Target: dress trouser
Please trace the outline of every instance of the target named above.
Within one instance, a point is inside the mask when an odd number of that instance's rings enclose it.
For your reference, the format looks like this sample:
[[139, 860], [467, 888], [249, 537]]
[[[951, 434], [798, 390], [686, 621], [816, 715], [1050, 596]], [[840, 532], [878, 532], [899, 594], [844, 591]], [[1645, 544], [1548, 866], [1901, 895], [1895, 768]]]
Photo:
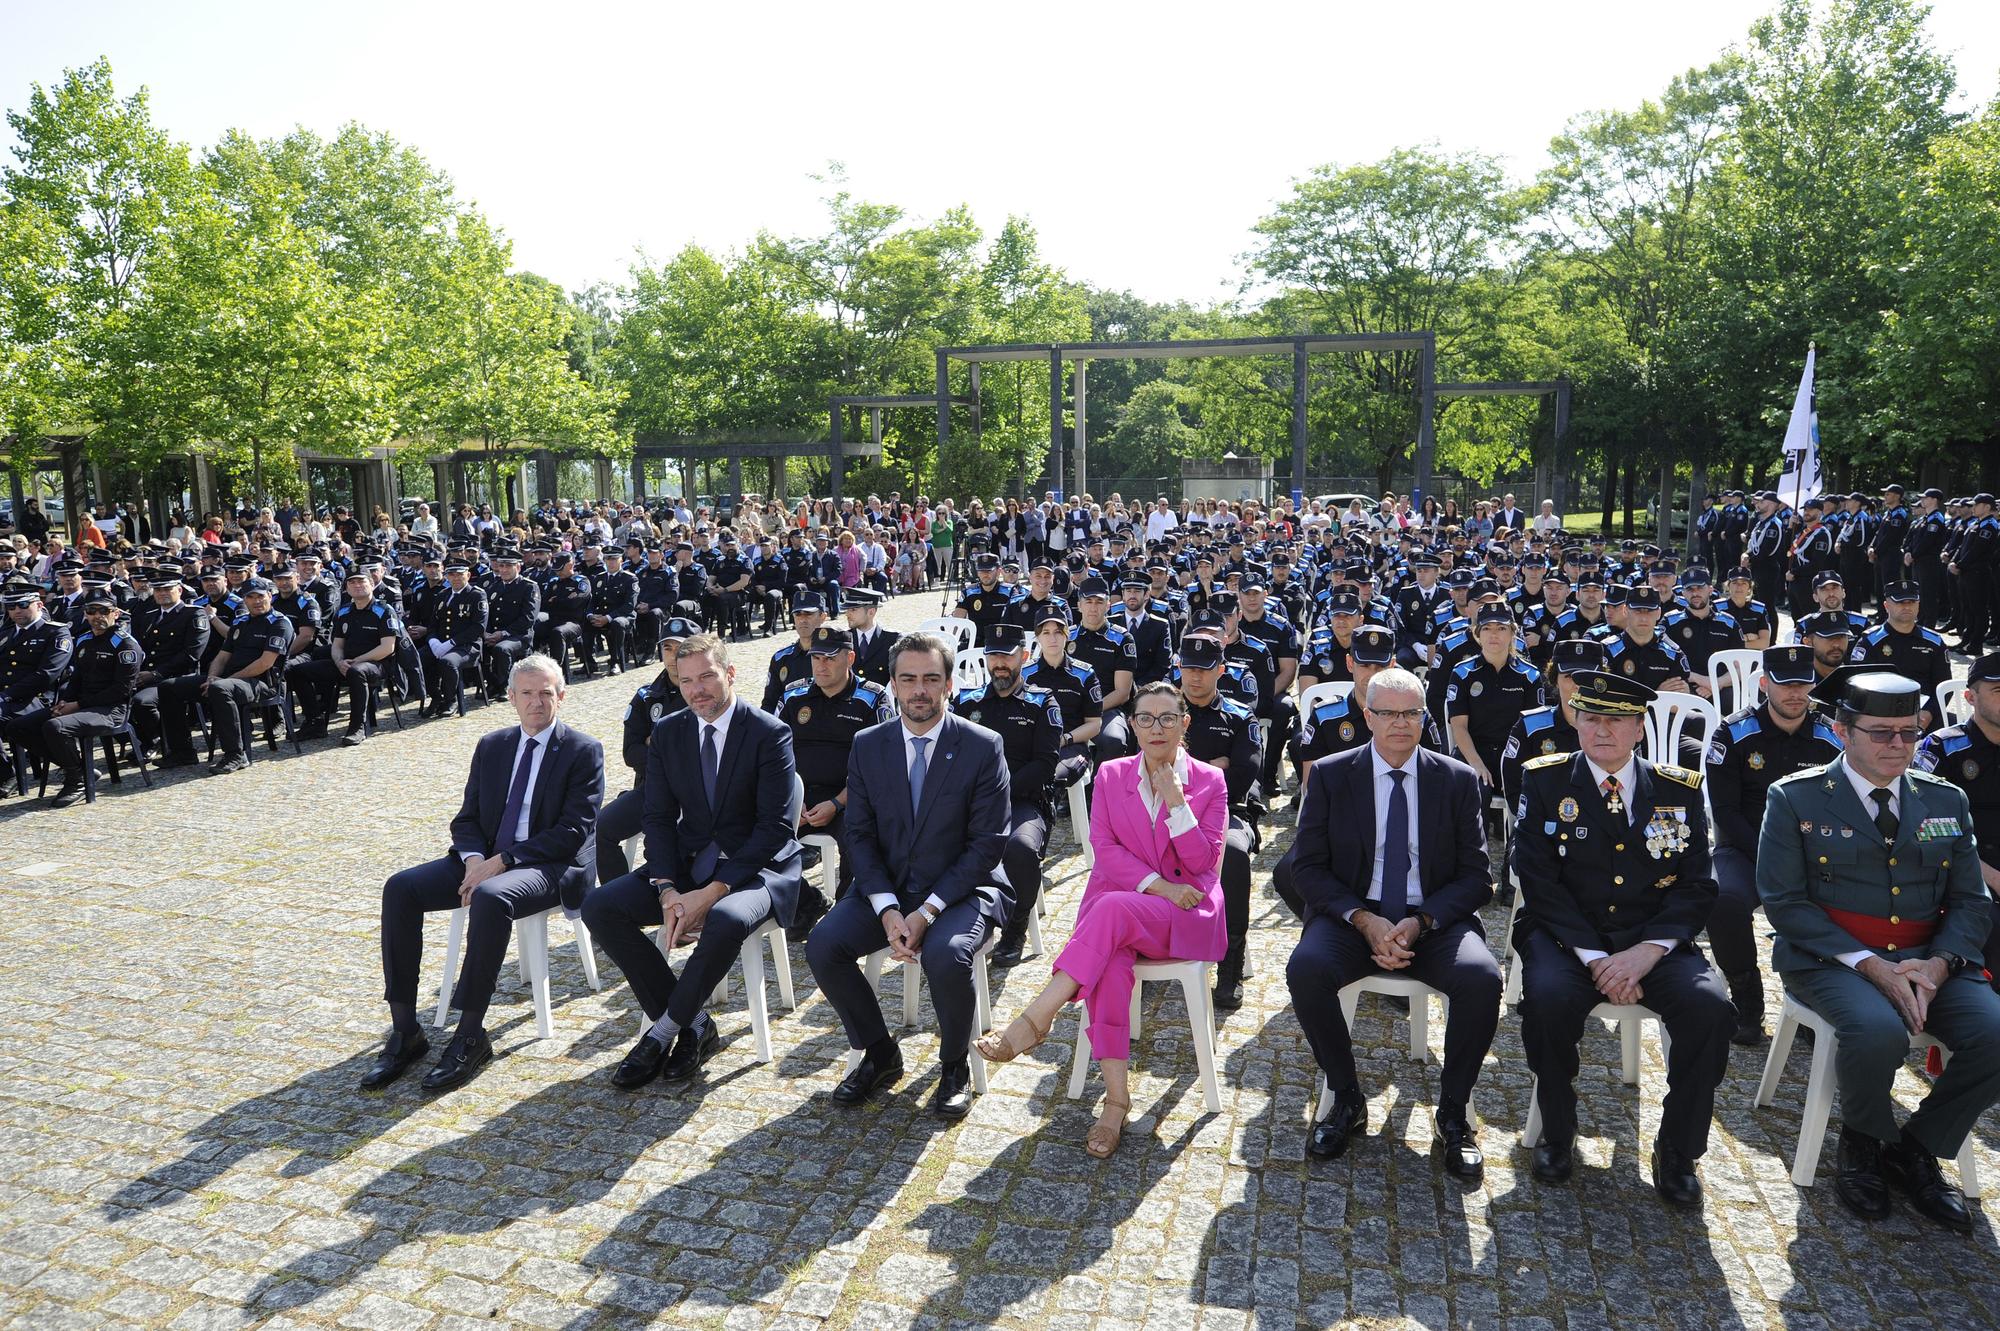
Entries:
[[666, 1013], [682, 1029], [692, 1025], [739, 955], [747, 936], [772, 916], [772, 902], [768, 888], [750, 884], [727, 893], [710, 907], [691, 953], [684, 960], [678, 977], [645, 929], [662, 923], [660, 889], [639, 873], [629, 873], [591, 892], [585, 899], [582, 914], [594, 940], [619, 967], [651, 1021]]
[[[86, 709], [46, 719], [40, 728], [39, 745], [62, 772], [66, 780], [80, 780], [88, 757], [85, 745], [99, 737], [116, 734], [124, 729], [129, 713], [128, 706], [105, 709]], [[35, 741], [30, 741], [31, 749], [37, 746]]]
[[[1738, 1018], [1722, 979], [1697, 948], [1683, 943], [1662, 957], [1643, 982], [1643, 1004], [1661, 1016], [1669, 1038], [1668, 1091], [1662, 1106], [1660, 1137], [1692, 1160], [1706, 1151], [1716, 1088], [1728, 1068], [1729, 1038]], [[1578, 1046], [1591, 1009], [1604, 1000], [1583, 963], [1542, 928], [1517, 929], [1516, 945], [1522, 960], [1521, 1028], [1528, 1065], [1538, 1079], [1538, 1095], [1546, 1139], [1555, 1144], [1572, 1144], [1578, 1127], [1574, 1081], [1580, 1063]]]
[[[522, 866], [499, 872], [475, 888], [470, 899], [463, 957], [451, 1004], [461, 1010], [461, 1030], [481, 1030], [514, 922], [559, 905], [558, 872], [547, 866]], [[382, 890], [381, 937], [386, 999], [391, 1004], [416, 1005], [424, 914], [457, 909], [465, 865], [457, 855], [448, 855], [390, 876]]]
[[1410, 966], [1396, 972], [1376, 967], [1364, 935], [1350, 924], [1333, 916], [1316, 915], [1306, 926], [1287, 966], [1287, 979], [1294, 1007], [1316, 1059], [1334, 1091], [1350, 1090], [1358, 1085], [1350, 1033], [1339, 1002], [1339, 990], [1356, 980], [1377, 975], [1404, 975], [1442, 991], [1448, 1002], [1440, 1102], [1463, 1111], [1497, 1028], [1503, 985], [1502, 973], [1482, 934], [1468, 921], [1419, 937]]
[[431, 694], [434, 700], [456, 701], [463, 690], [462, 672], [479, 654], [479, 647], [463, 648], [455, 647], [441, 656], [435, 656], [426, 649], [423, 653], [427, 669], [431, 675]]
[[602, 806], [595, 825], [595, 837], [597, 864], [596, 881], [600, 886], [629, 873], [631, 868], [622, 843], [640, 833], [643, 813], [643, 786], [635, 785], [632, 789], [622, 793]]
[[1041, 889], [1042, 860], [1049, 833], [1047, 817], [1038, 804], [1014, 802], [1011, 812], [1012, 827], [1000, 859], [1010, 886], [1011, 909], [1008, 923], [1024, 930], [1030, 911], [1034, 909]]
[[1718, 847], [1712, 858], [1719, 893], [1706, 927], [1716, 967], [1724, 977], [1742, 1021], [1761, 1021], [1765, 1009], [1761, 969], [1754, 937], [1754, 917], [1760, 901], [1755, 882], [1755, 868], [1750, 855], [1734, 847]]
[[[863, 1051], [890, 1038], [880, 1003], [861, 970], [860, 960], [888, 945], [881, 921], [863, 895], [850, 892], [813, 929], [805, 949], [817, 985], [840, 1017], [851, 1048]], [[940, 1024], [940, 1058], [946, 1065], [965, 1061], [974, 1031], [975, 999], [971, 970], [974, 955], [995, 923], [991, 905], [976, 891], [947, 907], [926, 931], [919, 945], [924, 979]]]
[[[1793, 996], [1834, 1025], [1839, 1043], [1834, 1062], [1843, 1126], [1891, 1144], [1899, 1139], [1892, 1089], [1895, 1078], [1909, 1056], [1910, 1036], [1886, 996], [1857, 971], [1836, 962], [1783, 972], [1784, 983]], [[2000, 999], [1978, 969], [1967, 968], [1941, 986], [1929, 1005], [1925, 1029], [1953, 1053], [1943, 1072], [1902, 1130], [1936, 1157], [1956, 1157], [1980, 1116], [2000, 1098]]]
[[1220, 884], [1223, 889], [1228, 950], [1218, 969], [1218, 983], [1233, 982], [1241, 978], [1249, 924], [1251, 893], [1251, 858], [1260, 844], [1256, 827], [1233, 812], [1229, 817], [1219, 872]]
[[1278, 896], [1295, 915], [1303, 919], [1305, 911], [1303, 900], [1297, 889], [1295, 878], [1296, 838], [1274, 866], [1271, 877], [1272, 887]]
[[1091, 745], [1092, 761], [1098, 765], [1119, 757], [1128, 756], [1136, 751], [1129, 719], [1124, 708], [1106, 710], [1101, 716], [1101, 727], [1098, 735]]
[[[1130, 1056], [1130, 1003], [1135, 980], [1135, 963], [1140, 959], [1170, 959], [1172, 926], [1183, 911], [1166, 899], [1153, 894], [1129, 891], [1100, 893], [1086, 901], [1070, 939], [1054, 963], [1054, 969], [1069, 975], [1079, 984], [1078, 997], [1085, 1005], [1092, 1056], [1098, 1059], [1128, 1060]], [[1171, 958], [1178, 960], [1203, 960], [1199, 958]]]
[[[224, 677], [213, 680], [203, 695], [216, 748], [221, 755], [231, 757], [242, 755], [247, 736], [242, 733], [245, 707], [258, 704], [274, 696], [272, 685], [261, 676], [250, 679]], [[184, 716], [180, 733], [185, 734]]]

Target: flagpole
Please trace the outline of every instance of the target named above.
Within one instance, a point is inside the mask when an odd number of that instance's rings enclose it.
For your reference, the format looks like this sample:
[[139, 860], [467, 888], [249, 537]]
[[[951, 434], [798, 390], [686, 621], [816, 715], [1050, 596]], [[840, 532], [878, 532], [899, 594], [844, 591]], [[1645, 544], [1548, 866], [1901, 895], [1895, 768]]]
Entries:
[[[1798, 457], [1795, 472], [1795, 493], [1793, 509], [1796, 513], [1802, 504], [1802, 492], [1806, 454], [1802, 451]], [[1808, 359], [1808, 376], [1817, 379], [1812, 373], [1816, 354], [1816, 342], [1809, 342]], [[1816, 381], [1809, 393], [1816, 395]]]

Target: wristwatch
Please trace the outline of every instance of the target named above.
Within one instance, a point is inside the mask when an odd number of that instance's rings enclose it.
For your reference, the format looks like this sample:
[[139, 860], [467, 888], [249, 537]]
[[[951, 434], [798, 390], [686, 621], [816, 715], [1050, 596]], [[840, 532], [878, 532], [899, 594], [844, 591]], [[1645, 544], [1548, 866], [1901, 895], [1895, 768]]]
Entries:
[[920, 907], [918, 912], [925, 920], [927, 926], [935, 923], [940, 913], [927, 901]]
[[1947, 966], [1947, 978], [1954, 977], [1969, 964], [1966, 959], [1946, 951], [1935, 951], [1930, 959], [1943, 961]]

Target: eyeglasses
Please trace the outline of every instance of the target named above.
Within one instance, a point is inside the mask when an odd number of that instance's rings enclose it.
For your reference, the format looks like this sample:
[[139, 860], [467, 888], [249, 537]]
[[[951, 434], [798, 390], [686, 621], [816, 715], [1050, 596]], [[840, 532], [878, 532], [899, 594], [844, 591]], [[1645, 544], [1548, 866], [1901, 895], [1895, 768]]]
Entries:
[[1388, 710], [1365, 708], [1369, 715], [1379, 718], [1388, 723], [1416, 724], [1424, 714], [1423, 709]]
[[1135, 729], [1144, 730], [1170, 728], [1183, 720], [1181, 713], [1135, 713], [1130, 721]]
[[1851, 726], [1850, 731], [1865, 736], [1876, 744], [1885, 745], [1897, 743], [1914, 745], [1923, 738], [1924, 733], [1921, 729], [1913, 727], [1903, 728], [1886, 728]]

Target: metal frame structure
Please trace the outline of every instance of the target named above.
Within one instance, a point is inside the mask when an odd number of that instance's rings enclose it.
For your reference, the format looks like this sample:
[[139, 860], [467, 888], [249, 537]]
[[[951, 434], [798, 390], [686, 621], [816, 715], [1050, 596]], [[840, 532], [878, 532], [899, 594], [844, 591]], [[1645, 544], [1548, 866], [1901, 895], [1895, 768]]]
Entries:
[[1559, 464], [1559, 452], [1562, 440], [1567, 431], [1571, 402], [1571, 382], [1566, 376], [1547, 381], [1443, 382], [1432, 387], [1436, 400], [1525, 396], [1554, 398], [1554, 432], [1548, 459], [1535, 459], [1535, 488], [1532, 502], [1538, 505], [1542, 499], [1552, 499], [1559, 513], [1566, 503], [1564, 476]]
[[1047, 359], [1050, 375], [1052, 470], [1060, 489], [1063, 472], [1063, 362], [1074, 362], [1076, 493], [1087, 490], [1085, 418], [1088, 361], [1291, 355], [1292, 359], [1292, 493], [1295, 504], [1302, 504], [1307, 465], [1306, 418], [1309, 358], [1313, 353], [1358, 354], [1414, 351], [1418, 356], [1418, 426], [1415, 492], [1420, 495], [1429, 489], [1434, 462], [1435, 336], [1431, 331], [1360, 334], [1329, 334], [1159, 341], [1010, 344], [941, 348], [937, 351], [935, 404], [940, 452], [951, 436], [950, 362], [956, 360], [968, 363], [974, 432], [979, 428], [979, 368], [986, 363]]

